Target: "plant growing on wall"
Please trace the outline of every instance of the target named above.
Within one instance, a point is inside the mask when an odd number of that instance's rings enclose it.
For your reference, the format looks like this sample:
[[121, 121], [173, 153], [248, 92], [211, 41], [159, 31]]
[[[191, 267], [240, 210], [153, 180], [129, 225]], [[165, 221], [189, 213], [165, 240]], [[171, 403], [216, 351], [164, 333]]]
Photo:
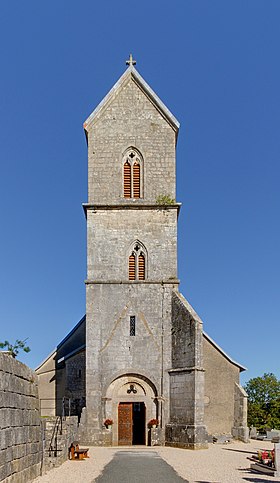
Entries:
[[0, 342], [0, 349], [4, 349], [7, 348], [7, 351], [14, 357], [16, 357], [18, 354], [20, 350], [22, 350], [27, 353], [31, 350], [29, 346], [26, 345], [26, 341], [29, 339], [27, 338], [23, 340], [19, 340], [17, 339], [14, 344], [12, 344], [8, 341]]
[[175, 203], [175, 199], [171, 198], [171, 196], [167, 194], [168, 195], [159, 195], [156, 199], [156, 204], [161, 205], [174, 205]]

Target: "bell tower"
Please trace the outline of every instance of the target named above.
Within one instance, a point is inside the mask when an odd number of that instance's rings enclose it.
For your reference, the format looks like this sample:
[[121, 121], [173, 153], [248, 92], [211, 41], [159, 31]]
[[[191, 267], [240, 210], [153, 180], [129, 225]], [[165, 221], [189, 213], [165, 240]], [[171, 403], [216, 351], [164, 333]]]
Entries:
[[[96, 444], [104, 444], [104, 420], [113, 419], [112, 444], [130, 444], [143, 438], [147, 442], [147, 424], [150, 419], [157, 419], [163, 440], [166, 426], [170, 420], [171, 400], [170, 370], [172, 366], [172, 293], [178, 292], [177, 265], [177, 221], [180, 205], [176, 200], [176, 143], [179, 127], [179, 123], [134, 67], [136, 63], [130, 55], [127, 69], [117, 82], [84, 123], [88, 147], [88, 201], [84, 206], [87, 222], [86, 334], [86, 411], [87, 441]], [[131, 427], [124, 435], [123, 418], [131, 418]], [[137, 420], [136, 410], [139, 406], [141, 414]], [[133, 432], [137, 426], [139, 434]]]

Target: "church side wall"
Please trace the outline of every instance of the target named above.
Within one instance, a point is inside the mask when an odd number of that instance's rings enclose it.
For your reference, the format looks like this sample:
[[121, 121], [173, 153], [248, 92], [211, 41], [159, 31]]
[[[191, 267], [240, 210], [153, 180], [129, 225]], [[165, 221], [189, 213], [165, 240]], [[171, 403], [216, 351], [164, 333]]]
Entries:
[[38, 384], [38, 380], [36, 374], [29, 368], [17, 360], [13, 359], [11, 355], [0, 352], [0, 398], [1, 402], [0, 417], [0, 481], [4, 481], [7, 483], [21, 483], [30, 482], [40, 474], [41, 463], [42, 459], [41, 446], [41, 431], [39, 411]]
[[85, 318], [83, 318], [73, 332], [69, 334], [66, 339], [65, 339], [58, 345], [57, 350], [57, 355], [56, 359], [57, 361], [61, 358], [68, 355], [69, 354], [73, 351], [79, 348], [85, 344]]
[[65, 396], [74, 399], [78, 399], [85, 398], [85, 349], [77, 354], [68, 359], [65, 364], [66, 366], [66, 391]]
[[49, 357], [36, 371], [38, 378], [38, 385], [40, 405], [40, 410], [41, 416], [54, 416], [56, 413], [56, 351], [49, 356]]
[[[140, 151], [144, 161], [144, 202], [155, 202], [157, 195], [168, 195], [175, 199], [175, 134], [172, 128], [134, 81], [130, 79], [101, 112], [97, 117], [89, 133], [88, 140], [89, 165], [88, 178], [89, 192], [88, 203], [111, 203], [128, 202], [123, 197], [123, 169], [122, 160], [125, 150], [132, 146]], [[118, 179], [120, 182], [111, 182]], [[100, 180], [103, 184], [101, 189]]]
[[204, 355], [205, 381], [205, 422], [209, 434], [213, 435], [226, 434], [231, 434], [234, 423], [234, 415], [235, 387], [235, 383], [239, 383], [239, 368], [230, 362], [204, 337], [203, 339]]

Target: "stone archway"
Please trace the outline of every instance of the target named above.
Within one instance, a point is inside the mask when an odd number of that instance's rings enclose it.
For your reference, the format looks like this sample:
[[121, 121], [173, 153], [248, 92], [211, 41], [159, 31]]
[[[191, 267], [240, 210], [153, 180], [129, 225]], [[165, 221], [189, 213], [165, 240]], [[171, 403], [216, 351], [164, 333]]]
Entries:
[[130, 374], [121, 376], [112, 381], [107, 390], [105, 399], [105, 411], [104, 418], [112, 418], [114, 422], [112, 429], [112, 445], [119, 445], [148, 444], [148, 439], [147, 424], [149, 420], [158, 416], [157, 392], [155, 387], [151, 381], [138, 374]]

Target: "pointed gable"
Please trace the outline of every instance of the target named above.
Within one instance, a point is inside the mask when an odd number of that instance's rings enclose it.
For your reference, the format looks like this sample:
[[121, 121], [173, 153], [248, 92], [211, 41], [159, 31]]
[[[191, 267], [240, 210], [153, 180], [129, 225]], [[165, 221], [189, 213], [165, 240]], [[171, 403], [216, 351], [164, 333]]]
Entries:
[[[172, 199], [176, 199], [176, 141], [179, 128], [179, 123], [168, 109], [139, 74], [134, 67], [130, 65], [114, 86], [84, 123], [88, 146], [88, 173], [89, 203], [102, 204], [107, 204], [139, 201], [154, 204], [160, 195], [167, 195]], [[136, 163], [132, 162], [130, 156], [135, 156]]]
[[91, 125], [100, 115], [106, 108], [109, 104], [117, 95], [124, 86], [131, 80], [133, 81], [155, 107], [164, 119], [168, 122], [175, 132], [177, 137], [178, 132], [180, 125], [178, 121], [175, 117], [165, 105], [137, 71], [134, 66], [130, 65], [124, 73], [104, 98], [98, 105], [86, 120], [83, 125], [85, 131], [87, 135]]

